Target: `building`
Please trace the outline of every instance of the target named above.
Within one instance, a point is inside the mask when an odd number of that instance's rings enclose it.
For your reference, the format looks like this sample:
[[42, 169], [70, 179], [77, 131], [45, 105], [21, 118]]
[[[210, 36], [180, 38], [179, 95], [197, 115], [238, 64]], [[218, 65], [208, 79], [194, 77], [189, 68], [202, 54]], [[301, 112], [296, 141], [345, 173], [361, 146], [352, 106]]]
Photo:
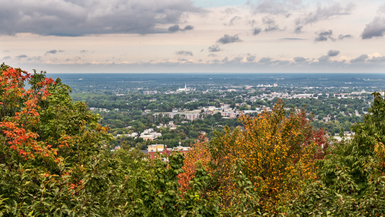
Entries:
[[260, 113], [260, 111], [254, 110], [243, 110], [242, 112], [243, 114], [247, 114]]
[[179, 114], [176, 112], [172, 112], [168, 113], [168, 115], [172, 120], [176, 114]]
[[[172, 150], [171, 148], [168, 149], [166, 144], [166, 146], [163, 144], [155, 144], [153, 145], [149, 145], [147, 151], [148, 151], [148, 155], [149, 159], [155, 159], [157, 155], [157, 153], [169, 156], [169, 152], [170, 154]], [[168, 159], [166, 158], [161, 159], [164, 161], [168, 161]]]
[[294, 95], [293, 98], [309, 98], [313, 97], [313, 94], [296, 94], [298, 95]]
[[154, 145], [149, 145], [148, 148], [148, 152], [163, 152], [163, 151], [166, 146], [166, 148], [168, 147], [163, 144], [152, 144]]
[[239, 113], [234, 111], [224, 111], [226, 112], [221, 112], [221, 116], [229, 118], [237, 118], [239, 115]]
[[160, 133], [155, 132], [152, 127], [148, 129], [144, 130], [139, 137], [140, 138], [141, 138], [146, 141], [150, 140], [153, 141], [157, 139], [157, 138], [162, 136], [162, 134]]
[[138, 136], [138, 133], [134, 132], [130, 134], [118, 134], [115, 136], [113, 137], [115, 138], [124, 136], [127, 137], [133, 137], [134, 138]]
[[141, 138], [145, 141], [152, 140], [150, 141], [154, 141], [156, 139], [154, 135], [140, 135], [139, 139], [140, 138]]
[[184, 113], [186, 119], [191, 120], [191, 121], [196, 120], [200, 118], [200, 114], [198, 113]]
[[145, 91], [142, 93], [148, 95], [153, 94], [157, 94], [157, 91]]
[[[166, 156], [168, 156], [172, 154], [174, 152], [179, 152], [185, 154], [189, 153], [187, 152], [192, 148], [188, 147], [179, 146], [172, 148], [167, 148], [167, 145], [161, 144], [155, 144], [153, 145], [149, 145], [147, 150], [148, 154], [148, 157], [151, 159], [155, 159], [157, 155], [158, 154], [162, 154]], [[168, 159], [169, 158], [165, 157], [161, 159], [164, 161], [168, 161]]]
[[192, 148], [188, 147], [179, 146], [175, 147], [171, 150], [174, 152], [180, 152], [186, 154], [187, 154], [187, 152]]
[[177, 93], [184, 92], [188, 92], [194, 90], [191, 88], [187, 87], [186, 83], [185, 82], [185, 87], [184, 88], [180, 88], [177, 90], [176, 91]]

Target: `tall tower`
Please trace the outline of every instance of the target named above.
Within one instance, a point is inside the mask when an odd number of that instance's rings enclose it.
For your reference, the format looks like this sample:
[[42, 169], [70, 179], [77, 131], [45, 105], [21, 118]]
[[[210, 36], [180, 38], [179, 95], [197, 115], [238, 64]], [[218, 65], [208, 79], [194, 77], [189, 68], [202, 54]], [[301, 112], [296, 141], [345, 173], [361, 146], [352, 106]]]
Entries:
[[185, 84], [185, 90], [187, 90], [186, 83]]

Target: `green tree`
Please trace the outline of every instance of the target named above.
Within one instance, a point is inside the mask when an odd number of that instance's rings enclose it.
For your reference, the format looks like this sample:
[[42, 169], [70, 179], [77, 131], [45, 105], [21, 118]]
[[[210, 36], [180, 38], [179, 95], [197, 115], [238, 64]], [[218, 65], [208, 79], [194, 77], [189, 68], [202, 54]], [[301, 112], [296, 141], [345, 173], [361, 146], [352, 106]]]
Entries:
[[380, 94], [376, 92], [372, 94], [374, 97], [374, 102], [363, 122], [352, 125], [352, 130], [355, 134], [353, 140], [344, 140], [329, 147], [329, 153], [324, 160], [319, 162], [320, 167], [319, 174], [320, 180], [309, 184], [305, 191], [301, 193], [298, 199], [292, 202], [292, 212], [296, 214], [300, 213], [304, 216], [312, 214], [323, 216], [329, 215], [340, 216], [381, 216], [385, 214], [385, 181], [383, 175], [385, 169], [384, 165], [385, 143], [385, 125], [384, 121], [385, 115], [385, 100]]

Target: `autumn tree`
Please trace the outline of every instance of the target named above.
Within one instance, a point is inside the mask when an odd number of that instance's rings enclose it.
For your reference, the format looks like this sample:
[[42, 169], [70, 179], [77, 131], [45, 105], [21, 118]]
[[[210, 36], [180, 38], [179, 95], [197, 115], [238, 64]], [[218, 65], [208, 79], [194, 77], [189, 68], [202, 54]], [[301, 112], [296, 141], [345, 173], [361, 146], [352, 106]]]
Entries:
[[287, 209], [284, 203], [296, 197], [306, 183], [311, 182], [317, 178], [315, 161], [325, 156], [326, 136], [323, 130], [314, 130], [304, 110], [292, 110], [288, 113], [284, 108], [284, 102], [279, 100], [271, 112], [264, 111], [255, 118], [247, 116], [242, 116], [238, 119], [243, 123], [243, 128], [237, 128], [232, 131], [226, 126], [223, 133], [219, 133], [209, 142], [199, 142], [193, 146], [192, 154], [187, 156], [183, 168], [185, 172], [179, 175], [184, 190], [190, 188], [185, 186], [191, 178], [198, 162], [209, 162], [202, 165], [215, 181], [213, 189], [232, 193], [220, 195], [224, 210], [237, 204], [234, 200], [241, 192], [234, 182], [238, 173], [242, 173], [248, 181], [252, 182], [253, 193], [257, 194], [261, 202], [255, 201], [253, 206], [260, 207], [260, 213], [285, 213]]
[[[190, 197], [196, 191], [190, 191], [183, 199], [181, 195], [177, 175], [182, 172], [183, 154], [174, 154], [169, 157], [169, 164], [158, 159], [150, 160], [137, 149], [132, 149], [112, 151], [108, 145], [113, 136], [108, 133], [108, 128], [99, 125], [100, 117], [90, 111], [85, 103], [72, 100], [70, 94], [72, 88], [62, 83], [60, 79], [54, 80], [45, 77], [45, 72], [30, 74], [20, 69], [12, 68], [3, 64], [0, 70], [0, 159], [0, 216], [170, 216], [193, 215], [198, 210], [190, 208], [195, 200]], [[217, 203], [213, 203], [210, 213], [215, 213]], [[209, 213], [202, 202], [199, 210]]]
[[179, 174], [178, 177], [178, 181], [180, 185], [180, 188], [182, 192], [187, 192], [187, 190], [191, 187], [189, 183], [191, 180], [195, 175], [197, 167], [197, 164], [208, 172], [209, 168], [208, 165], [211, 160], [211, 157], [209, 151], [207, 147], [207, 137], [201, 135], [198, 142], [192, 145], [191, 149], [187, 154], [184, 160], [182, 170], [183, 168], [183, 173]]

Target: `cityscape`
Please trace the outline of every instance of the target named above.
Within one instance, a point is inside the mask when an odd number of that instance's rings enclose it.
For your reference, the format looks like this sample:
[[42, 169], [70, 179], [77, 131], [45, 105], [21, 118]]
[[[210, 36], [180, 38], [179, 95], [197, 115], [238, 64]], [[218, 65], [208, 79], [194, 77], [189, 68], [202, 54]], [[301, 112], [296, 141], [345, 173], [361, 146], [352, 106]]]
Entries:
[[[195, 81], [191, 83], [184, 82], [190, 75], [166, 75], [154, 80], [146, 80], [146, 76], [136, 75], [131, 78], [124, 75], [103, 75], [95, 76], [83, 75], [82, 80], [77, 79], [80, 75], [66, 78], [73, 88], [72, 97], [77, 100], [86, 102], [94, 113], [101, 115], [103, 124], [107, 124], [116, 139], [114, 145], [116, 149], [126, 146], [136, 147], [139, 143], [143, 151], [147, 150], [147, 146], [154, 144], [162, 144], [172, 148], [181, 144], [185, 147], [190, 147], [203, 132], [209, 138], [214, 136], [214, 130], [221, 131], [227, 124], [231, 129], [243, 126], [237, 119], [242, 115], [256, 116], [265, 111], [270, 112], [279, 98], [285, 101], [285, 111], [305, 108], [307, 119], [311, 119], [314, 127], [324, 129], [331, 138], [340, 139], [339, 133], [344, 132], [348, 137], [352, 134], [350, 127], [355, 123], [362, 121], [373, 100], [372, 92], [376, 91], [381, 92], [385, 87], [382, 81], [382, 75], [367, 75], [357, 74], [346, 79], [343, 75], [312, 75], [311, 79], [302, 74], [258, 76], [252, 75], [241, 75], [231, 81], [227, 80], [227, 75], [202, 75], [199, 79], [195, 74]], [[248, 76], [256, 76], [253, 81], [247, 80]], [[169, 79], [160, 78], [166, 76], [174, 76]], [[131, 82], [130, 78], [138, 81]]]
[[112, 0], [0, 0], [0, 217], [79, 217], [309, 217], [375, 217], [385, 216], [385, 6], [382, 0]]

